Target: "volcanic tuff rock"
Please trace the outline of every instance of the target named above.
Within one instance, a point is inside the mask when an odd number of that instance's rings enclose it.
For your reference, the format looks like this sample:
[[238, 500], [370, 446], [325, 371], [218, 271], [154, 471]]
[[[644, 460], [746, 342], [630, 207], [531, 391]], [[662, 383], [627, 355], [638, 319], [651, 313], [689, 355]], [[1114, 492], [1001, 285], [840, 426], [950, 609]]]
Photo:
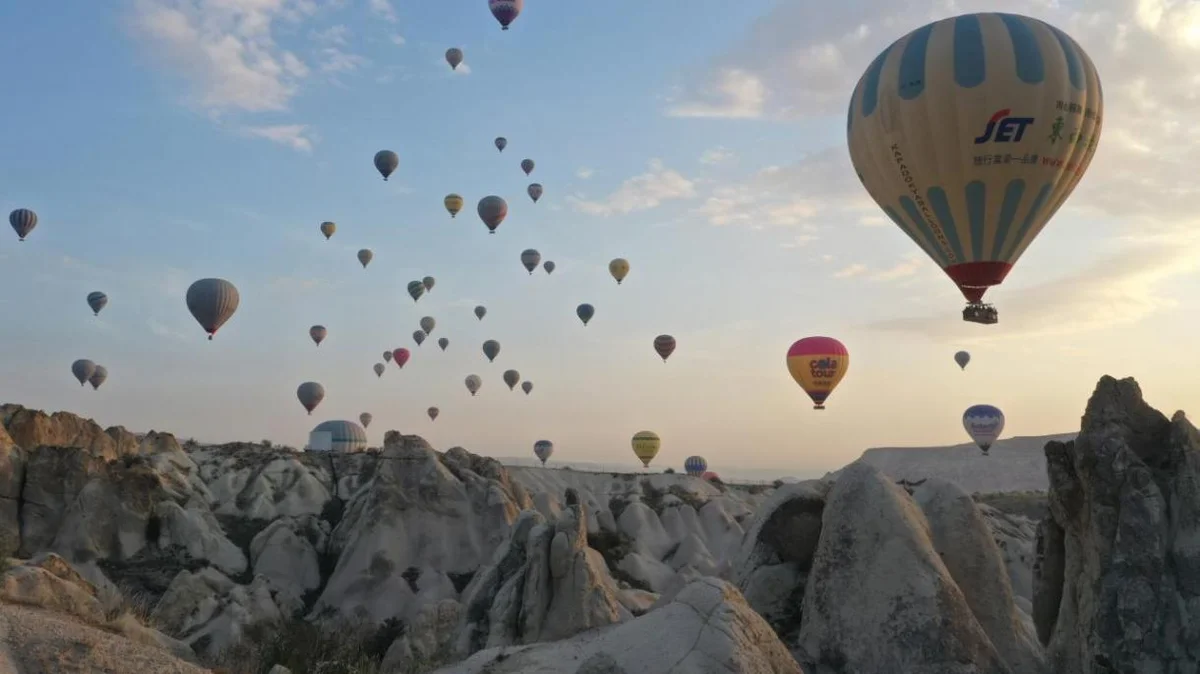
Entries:
[[1144, 402], [1140, 388], [1133, 379], [1118, 380], [1106, 376], [1100, 380], [1083, 415], [1081, 432], [1074, 442], [1051, 442], [1045, 448], [1050, 480], [1050, 517], [1039, 529], [1034, 605], [1039, 634], [1047, 644], [1048, 658], [1054, 671], [1094, 674], [1117, 672], [1168, 674], [1194, 674], [1200, 670], [1200, 435], [1180, 411], [1169, 420]]

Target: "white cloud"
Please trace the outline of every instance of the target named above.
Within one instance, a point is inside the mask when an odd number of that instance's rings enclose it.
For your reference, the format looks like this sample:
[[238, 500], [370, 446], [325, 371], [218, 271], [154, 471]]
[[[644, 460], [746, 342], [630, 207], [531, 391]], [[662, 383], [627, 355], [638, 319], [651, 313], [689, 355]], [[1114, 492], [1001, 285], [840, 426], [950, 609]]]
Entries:
[[909, 256], [904, 260], [887, 269], [871, 274], [870, 279], [874, 281], [890, 281], [913, 276], [924, 267], [928, 262], [922, 254], [914, 254]]
[[398, 34], [393, 34], [390, 38], [393, 43], [398, 46], [404, 46], [406, 43], [406, 39], [402, 36]]
[[721, 146], [706, 150], [699, 159], [700, 163], [707, 165], [716, 165], [724, 163], [734, 158], [735, 154], [730, 149]]
[[602, 201], [589, 201], [577, 196], [567, 197], [577, 211], [593, 215], [625, 214], [636, 211], [654, 208], [667, 201], [692, 198], [696, 196], [695, 183], [674, 170], [667, 169], [660, 160], [654, 159], [649, 162], [649, 171], [625, 180], [620, 187]]
[[315, 11], [315, 4], [301, 0], [135, 0], [132, 21], [133, 29], [148, 41], [159, 58], [189, 80], [192, 89], [191, 102], [211, 111], [238, 110], [255, 112], [284, 110], [297, 90], [299, 81], [308, 74], [308, 68], [295, 54], [278, 46], [271, 35], [277, 21], [294, 22]]
[[323, 31], [314, 31], [312, 34], [313, 39], [319, 43], [343, 46], [347, 44], [351, 34], [349, 29], [344, 25], [334, 25]]
[[336, 47], [326, 47], [320, 51], [322, 61], [320, 65], [321, 72], [329, 74], [347, 73], [352, 72], [369, 63], [369, 59], [355, 54], [345, 52]]
[[147, 325], [152, 334], [161, 338], [168, 338], [183, 341], [188, 341], [188, 336], [181, 331], [170, 327], [152, 318], [147, 319]]
[[794, 249], [803, 247], [812, 242], [818, 240], [819, 237], [813, 234], [802, 234], [794, 236], [792, 240], [780, 244], [780, 247], [787, 249]]
[[369, 0], [368, 2], [370, 9], [373, 13], [386, 21], [393, 23], [397, 21], [397, 16], [394, 8], [391, 4], [389, 0]]
[[594, 170], [590, 168], [586, 167], [580, 167], [576, 172], [576, 176], [581, 179], [585, 180], [591, 178], [594, 174]]
[[242, 132], [250, 136], [267, 139], [277, 143], [289, 146], [298, 151], [312, 152], [314, 137], [307, 125], [298, 124], [290, 125], [258, 126], [243, 127]]
[[754, 118], [762, 115], [767, 96], [767, 88], [761, 78], [745, 70], [734, 68], [726, 68], [718, 72], [711, 84], [701, 89], [693, 100], [675, 104], [669, 109], [667, 115], [675, 117], [703, 117]]
[[862, 274], [868, 271], [868, 267], [866, 265], [859, 263], [854, 263], [843, 268], [833, 274], [834, 278], [851, 278]]
[[[456, 68], [451, 70], [452, 74], [459, 75], [468, 75], [472, 72], [470, 67], [468, 63], [463, 62]], [[441, 67], [445, 66], [445, 62], [441, 62]]]

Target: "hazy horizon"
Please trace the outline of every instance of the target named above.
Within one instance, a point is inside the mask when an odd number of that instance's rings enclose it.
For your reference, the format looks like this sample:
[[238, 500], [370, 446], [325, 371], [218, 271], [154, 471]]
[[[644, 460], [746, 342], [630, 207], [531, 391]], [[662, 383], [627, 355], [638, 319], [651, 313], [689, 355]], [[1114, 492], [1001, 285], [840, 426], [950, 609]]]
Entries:
[[[459, 445], [479, 454], [516, 456], [544, 437], [556, 443], [555, 461], [634, 461], [628, 440], [637, 430], [655, 430], [664, 442], [652, 468], [680, 467], [687, 454], [704, 454], [712, 470], [778, 470], [785, 475], [833, 470], [872, 447], [956, 445], [967, 441], [960, 415], [972, 403], [996, 404], [1008, 418], [1003, 438], [1072, 432], [1099, 377], [1136, 377], [1152, 407], [1200, 411], [1200, 352], [1187, 347], [1197, 331], [1200, 193], [1188, 169], [1200, 139], [1193, 123], [1200, 106], [1185, 84], [1200, 74], [1200, 7], [1149, 0], [1013, 0], [1002, 9], [1043, 19], [1071, 34], [1089, 54], [1104, 81], [1105, 123], [1097, 154], [1079, 186], [1002, 284], [987, 293], [1001, 315], [994, 327], [963, 323], [959, 291], [872, 202], [849, 165], [845, 108], [857, 78], [883, 47], [924, 22], [998, 5], [974, 0], [912, 0], [833, 5], [807, 0], [530, 3], [509, 31], [500, 31], [483, 1], [409, 5], [387, 0], [128, 0], [117, 3], [73, 3], [70, 12], [46, 13], [38, 2], [0, 5], [0, 22], [17, 27], [0, 46], [0, 69], [11, 101], [0, 129], [0, 209], [33, 208], [40, 224], [23, 244], [8, 229], [0, 237], [1, 320], [0, 399], [97, 418], [99, 423], [199, 438], [277, 442], [302, 448], [316, 423], [372, 413], [371, 444], [390, 428], [423, 436], [439, 449]], [[848, 374], [819, 413], [787, 373], [784, 354], [794, 340], [811, 335], [837, 336], [852, 354]], [[188, 284], [203, 277], [225, 277], [241, 291], [238, 312], [210, 343], [183, 303]], [[510, 215], [492, 237], [474, 207], [488, 193], [506, 197]], [[78, 386], [69, 367], [79, 357], [107, 366], [109, 378], [98, 391]], [[310, 417], [295, 398], [297, 385], [321, 381], [327, 397]], [[377, 378], [370, 367], [397, 346], [413, 351], [412, 361]], [[518, 257], [528, 247], [557, 264], [553, 275], [526, 273]], [[400, 168], [384, 183], [371, 163], [380, 148], [398, 152]], [[499, 376], [512, 367], [536, 385], [531, 395], [509, 391]], [[665, 365], [651, 347], [660, 332], [675, 335], [679, 347]], [[438, 281], [416, 305], [404, 285], [429, 274]], [[628, 258], [633, 269], [621, 287], [606, 272], [611, 258]], [[93, 289], [108, 293], [109, 305], [95, 318], [83, 299]], [[428, 314], [438, 325], [421, 348], [410, 336]], [[464, 49], [466, 64], [453, 73], [442, 57], [452, 45]], [[467, 202], [452, 220], [441, 203], [451, 191]], [[478, 397], [469, 396], [462, 379], [473, 372], [485, 380]], [[494, 364], [479, 351], [486, 338], [503, 344]], [[587, 328], [574, 315], [582, 301], [597, 307]], [[314, 323], [330, 330], [320, 348], [307, 335]], [[530, 181], [546, 187], [537, 205], [524, 194]], [[951, 358], [959, 348], [973, 353], [965, 372]], [[364, 246], [376, 256], [365, 271], [354, 256]], [[327, 219], [339, 225], [329, 242], [316, 229]], [[517, 166], [528, 156], [537, 163], [528, 179]], [[470, 312], [477, 303], [490, 311], [481, 323]]]

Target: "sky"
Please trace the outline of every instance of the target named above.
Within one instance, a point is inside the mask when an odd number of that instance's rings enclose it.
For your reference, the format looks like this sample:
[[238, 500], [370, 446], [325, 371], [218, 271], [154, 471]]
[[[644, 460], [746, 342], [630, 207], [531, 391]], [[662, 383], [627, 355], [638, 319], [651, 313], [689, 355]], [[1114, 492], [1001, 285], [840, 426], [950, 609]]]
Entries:
[[[1168, 0], [1005, 0], [1003, 10], [1044, 19], [1071, 34], [1094, 60], [1105, 87], [1105, 126], [1097, 154], [1082, 182], [1002, 285], [988, 293], [1002, 317], [995, 327], [963, 323], [958, 289], [880, 211], [855, 178], [845, 146], [845, 106], [854, 84], [875, 55], [899, 36], [929, 21], [998, 6], [977, 1], [629, 0], [590, 3], [529, 1], [510, 31], [501, 31], [482, 0], [125, 0], [103, 3], [72, 0], [52, 14], [33, 0], [0, 3], [0, 25], [19, 26], [0, 41], [0, 74], [8, 101], [0, 116], [0, 209], [33, 208], [40, 224], [25, 243], [1, 235], [0, 400], [213, 442], [266, 439], [301, 447], [317, 422], [372, 413], [371, 442], [391, 428], [494, 457], [526, 454], [538, 438], [556, 443], [555, 461], [632, 461], [629, 437], [646, 428], [664, 439], [656, 465], [680, 467], [690, 453], [706, 456], [711, 469], [820, 473], [852, 461], [867, 447], [962, 443], [961, 410], [974, 403], [996, 404], [1007, 413], [1006, 435], [1038, 435], [1074, 430], [1097, 378], [1136, 376], [1151, 404], [1164, 411], [1200, 409], [1197, 291], [1200, 260], [1194, 163], [1200, 152], [1200, 5]], [[852, 365], [824, 411], [817, 412], [784, 367], [790, 343], [808, 335], [834, 335], [849, 347]], [[187, 311], [183, 296], [191, 281], [215, 275], [239, 287], [241, 308], [211, 343]], [[508, 199], [509, 217], [491, 237], [473, 211], [487, 193]], [[75, 358], [90, 358], [110, 371], [99, 391], [77, 385], [69, 369]], [[294, 394], [304, 380], [323, 383], [326, 400], [308, 417]], [[371, 372], [383, 351], [404, 346], [414, 355], [403, 371]], [[531, 246], [558, 265], [553, 275], [525, 273], [518, 255]], [[375, 151], [397, 151], [401, 166], [387, 183], [372, 168]], [[536, 385], [531, 396], [506, 390], [500, 374], [512, 367]], [[664, 365], [651, 346], [661, 332], [676, 336], [679, 348]], [[427, 314], [438, 321], [430, 340], [418, 348], [410, 335]], [[427, 274], [438, 281], [415, 305], [404, 287]], [[93, 289], [108, 293], [110, 305], [94, 318], [84, 300]], [[464, 211], [451, 220], [441, 202], [450, 191], [466, 197]], [[633, 265], [621, 287], [606, 272], [618, 255]], [[465, 50], [465, 65], [452, 72], [442, 57], [451, 45]], [[578, 303], [594, 303], [597, 315], [585, 328], [574, 315]], [[485, 380], [478, 398], [469, 397], [462, 380], [473, 372]], [[493, 364], [479, 350], [486, 338], [503, 344]], [[307, 335], [313, 323], [330, 330], [320, 348]], [[531, 180], [546, 186], [537, 205], [524, 195]], [[974, 358], [964, 373], [951, 360], [964, 347]], [[365, 271], [354, 256], [364, 246], [376, 255]], [[317, 230], [327, 219], [339, 225], [329, 242]], [[525, 156], [537, 161], [530, 179], [518, 167]], [[481, 323], [471, 313], [477, 303], [490, 311]], [[501, 134], [510, 141], [502, 154], [491, 143]]]

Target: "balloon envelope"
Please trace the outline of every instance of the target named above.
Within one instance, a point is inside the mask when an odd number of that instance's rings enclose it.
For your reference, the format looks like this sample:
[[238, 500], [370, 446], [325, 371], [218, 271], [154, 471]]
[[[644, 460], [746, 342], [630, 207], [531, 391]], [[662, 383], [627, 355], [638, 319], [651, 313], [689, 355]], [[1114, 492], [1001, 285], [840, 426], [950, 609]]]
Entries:
[[654, 339], [653, 346], [655, 351], [662, 359], [665, 362], [675, 349], [677, 344], [675, 338], [670, 335], [663, 334], [658, 336]]
[[373, 260], [373, 252], [369, 249], [360, 249], [357, 254], [358, 259], [364, 268]]
[[369, 413], [364, 412], [359, 415], [360, 422], [363, 428], [367, 428], [372, 420], [373, 420], [373, 416]]
[[313, 410], [319, 405], [325, 396], [325, 391], [322, 385], [316, 382], [304, 382], [298, 387], [296, 395], [302, 405], [310, 415]]
[[408, 283], [407, 288], [407, 292], [415, 301], [419, 301], [420, 297], [427, 291], [422, 281], [415, 280]]
[[240, 302], [240, 296], [236, 287], [226, 280], [217, 278], [207, 278], [196, 281], [188, 288], [185, 299], [189, 311], [209, 336], [210, 341], [216, 333], [232, 316], [236, 311]]
[[482, 379], [476, 375], [468, 375], [465, 379], [465, 384], [472, 396], [475, 396], [482, 385]]
[[439, 416], [440, 412], [439, 408], [435, 407], [428, 407], [427, 413], [431, 420], [435, 420]]
[[399, 368], [403, 368], [410, 358], [412, 353], [406, 348], [398, 348], [393, 351], [393, 360]]
[[1002, 283], [1014, 264], [1071, 193], [1089, 165], [1099, 141], [1103, 108], [1100, 80], [1090, 58], [1071, 37], [1042, 21], [1012, 14], [978, 13], [944, 19], [914, 30], [888, 47], [870, 64], [852, 94], [846, 121], [850, 157], [862, 184], [890, 219], [947, 273], [970, 303], [980, 303], [987, 288]]
[[971, 358], [970, 354], [965, 351], [959, 351], [954, 355], [954, 359], [957, 364], [959, 364], [961, 369], [965, 369]]
[[436, 279], [431, 276], [424, 276], [421, 282], [427, 292], [432, 290], [436, 283]]
[[527, 192], [535, 204], [539, 200], [543, 193], [543, 186], [538, 183], [528, 185]]
[[448, 346], [449, 342], [448, 338], [443, 337], [438, 339], [438, 344], [441, 350], [445, 351]]
[[630, 271], [630, 265], [628, 261], [622, 258], [616, 258], [611, 261], [609, 265], [609, 270], [614, 279], [620, 284]]
[[814, 409], [824, 409], [825, 401], [845, 375], [848, 368], [849, 356], [847, 349], [841, 342], [833, 338], [816, 336], [804, 338], [795, 342], [790, 348], [787, 354], [787, 367], [792, 377], [810, 397], [814, 403]]
[[547, 440], [540, 440], [534, 443], [534, 453], [541, 462], [544, 465], [553, 452], [554, 446], [552, 442]]
[[538, 266], [541, 260], [540, 253], [534, 249], [526, 249], [521, 254], [520, 258], [523, 265], [531, 275]]
[[504, 150], [507, 145], [507, 139], [503, 137], [497, 137], [494, 142], [497, 149], [501, 152]]
[[488, 0], [488, 5], [493, 15], [501, 25], [503, 30], [508, 30], [510, 25], [519, 15], [523, 7], [523, 0]]
[[514, 369], [509, 369], [504, 372], [502, 376], [503, 380], [508, 386], [510, 390], [514, 390], [516, 386], [520, 381], [520, 375], [518, 371]]
[[395, 171], [398, 166], [399, 160], [398, 156], [395, 152], [388, 150], [381, 150], [374, 155], [374, 165], [385, 181]]
[[100, 365], [96, 365], [93, 374], [88, 378], [88, 382], [92, 385], [94, 390], [98, 389], [107, 379], [107, 369]]
[[526, 175], [529, 175], [534, 170], [535, 164], [533, 160], [529, 159], [524, 159], [521, 163], [521, 168]]
[[313, 325], [310, 329], [309, 333], [312, 340], [319, 346], [322, 341], [324, 340], [327, 335], [327, 329], [323, 326], [319, 325]]
[[521, 386], [525, 394], [529, 395], [533, 389], [534, 385], [531, 381], [523, 381]]
[[393, 356], [391, 351], [386, 351], [384, 352], [383, 353], [383, 357], [386, 362], [391, 362]]
[[477, 319], [481, 320], [486, 315], [487, 311], [486, 307], [479, 305], [474, 308], [474, 314], [476, 315]]
[[29, 209], [20, 208], [12, 211], [9, 216], [10, 225], [18, 235], [20, 241], [24, 241], [27, 236], [37, 226], [38, 220], [36, 213]]
[[458, 48], [449, 48], [445, 54], [445, 58], [448, 64], [451, 65], [452, 69], [456, 69], [462, 63], [464, 56], [463, 51]]
[[385, 370], [385, 365], [382, 363], [376, 363], [373, 367], [374, 372], [377, 374], [377, 377], [381, 377]]
[[556, 264], [552, 261], [547, 261], [543, 264], [543, 268], [547, 274], [551, 274], [556, 268]]
[[436, 324], [435, 318], [429, 316], [425, 316], [420, 319], [419, 323], [421, 328], [425, 333], [427, 335], [431, 333], [435, 328]]
[[336, 230], [336, 224], [330, 221], [322, 222], [319, 228], [321, 232], [328, 241], [335, 232]]
[[97, 291], [88, 294], [86, 300], [89, 306], [96, 316], [107, 304], [108, 299], [105, 293]]
[[648, 467], [653, 459], [657, 454], [661, 446], [661, 439], [654, 432], [648, 431], [640, 431], [634, 435], [631, 442], [633, 450], [638, 459], [642, 461], [645, 467]]
[[495, 340], [488, 340], [483, 343], [482, 348], [483, 352], [490, 362], [494, 362], [494, 359], [500, 351], [500, 343]]
[[92, 377], [95, 372], [97, 366], [94, 362], [88, 359], [78, 359], [72, 363], [71, 369], [73, 374], [82, 386]]
[[586, 326], [590, 320], [594, 317], [595, 310], [593, 305], [584, 303], [586, 304], [580, 304], [577, 308], [577, 315], [583, 323]]
[[507, 204], [505, 200], [498, 196], [493, 195], [487, 196], [480, 200], [477, 207], [477, 212], [480, 218], [490, 231], [493, 234], [506, 217], [507, 213]]
[[452, 218], [463, 208], [464, 200], [460, 195], [451, 193], [444, 198], [444, 205], [447, 211], [451, 214]]
[[708, 464], [704, 458], [700, 456], [691, 456], [685, 459], [684, 466], [685, 470], [688, 475], [699, 476], [706, 472]]
[[427, 335], [423, 330], [415, 330], [412, 336], [417, 345], [421, 346]]
[[994, 442], [998, 439], [1002, 432], [1005, 424], [1005, 417], [1000, 409], [991, 405], [978, 404], [967, 408], [963, 415], [963, 424], [967, 433], [982, 451], [986, 454]]

